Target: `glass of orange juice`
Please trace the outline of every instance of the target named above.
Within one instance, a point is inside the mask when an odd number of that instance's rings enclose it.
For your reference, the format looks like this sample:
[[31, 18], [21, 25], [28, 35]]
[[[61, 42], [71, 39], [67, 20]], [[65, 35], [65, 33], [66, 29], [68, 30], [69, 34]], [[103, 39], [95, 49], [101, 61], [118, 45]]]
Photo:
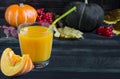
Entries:
[[46, 26], [42, 26], [38, 23], [37, 22], [35, 23], [29, 23], [21, 24], [18, 28], [18, 34], [20, 46], [22, 54], [29, 54], [35, 66], [35, 68], [42, 68], [48, 65], [49, 64], [49, 60], [51, 55], [52, 46], [53, 36], [53, 31], [48, 29], [48, 27]]

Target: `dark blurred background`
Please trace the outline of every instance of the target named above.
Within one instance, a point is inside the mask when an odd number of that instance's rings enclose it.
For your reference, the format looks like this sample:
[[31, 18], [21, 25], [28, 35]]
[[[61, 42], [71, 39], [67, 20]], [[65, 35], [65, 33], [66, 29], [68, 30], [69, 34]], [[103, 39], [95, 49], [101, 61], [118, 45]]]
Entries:
[[[0, 18], [3, 18], [4, 16], [4, 12], [5, 10], [9, 5], [17, 3], [17, 4], [21, 2], [26, 3], [30, 5], [31, 5], [37, 9], [38, 8], [44, 7], [45, 8], [48, 10], [49, 10], [58, 14], [61, 14], [63, 12], [63, 8], [69, 3], [73, 1], [80, 1], [84, 2], [84, 0], [0, 0]], [[120, 0], [88, 0], [90, 4], [91, 3], [96, 3], [100, 5], [105, 11], [105, 12], [115, 9], [120, 8]]]

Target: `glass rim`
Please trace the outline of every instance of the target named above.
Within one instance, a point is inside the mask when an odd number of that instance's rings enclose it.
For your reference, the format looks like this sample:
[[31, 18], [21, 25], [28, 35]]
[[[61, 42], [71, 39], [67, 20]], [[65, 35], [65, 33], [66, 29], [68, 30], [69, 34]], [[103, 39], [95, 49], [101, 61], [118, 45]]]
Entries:
[[[26, 28], [30, 26], [30, 27], [35, 26], [39, 26], [48, 28], [50, 27], [38, 24], [41, 22], [29, 22], [21, 24], [18, 26], [18, 28], [17, 32], [20, 33], [20, 29], [22, 28]], [[54, 32], [51, 30], [45, 30], [47, 31], [39, 32], [40, 33], [46, 33], [52, 31], [50, 32]], [[34, 33], [33, 31], [32, 33]]]

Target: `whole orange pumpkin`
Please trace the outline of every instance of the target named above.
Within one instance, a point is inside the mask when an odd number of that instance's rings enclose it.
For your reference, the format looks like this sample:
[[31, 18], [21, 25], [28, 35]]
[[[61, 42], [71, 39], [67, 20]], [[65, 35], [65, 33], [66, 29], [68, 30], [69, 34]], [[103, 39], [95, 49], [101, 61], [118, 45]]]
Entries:
[[20, 24], [28, 22], [35, 22], [37, 17], [37, 11], [35, 10], [36, 9], [31, 6], [26, 4], [20, 3], [20, 5], [16, 4], [13, 4], [8, 7], [5, 12], [5, 18], [8, 23], [13, 26], [18, 27]]

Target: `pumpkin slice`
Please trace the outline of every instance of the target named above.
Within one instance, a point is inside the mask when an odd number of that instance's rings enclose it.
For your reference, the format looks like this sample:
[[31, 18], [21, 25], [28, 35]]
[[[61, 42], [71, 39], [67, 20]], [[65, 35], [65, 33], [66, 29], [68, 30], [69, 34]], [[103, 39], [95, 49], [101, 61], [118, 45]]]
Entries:
[[[33, 69], [34, 66], [33, 65], [31, 59], [29, 55], [25, 54], [21, 57], [21, 56], [15, 54], [12, 50], [13, 49], [7, 48], [3, 51], [1, 58], [1, 70], [4, 75], [9, 76], [14, 76], [21, 75], [28, 72]], [[23, 71], [24, 69], [24, 73]]]
[[31, 60], [29, 55], [28, 54], [26, 63], [24, 67], [20, 72], [18, 75], [27, 73], [31, 71], [34, 67], [34, 66]]

